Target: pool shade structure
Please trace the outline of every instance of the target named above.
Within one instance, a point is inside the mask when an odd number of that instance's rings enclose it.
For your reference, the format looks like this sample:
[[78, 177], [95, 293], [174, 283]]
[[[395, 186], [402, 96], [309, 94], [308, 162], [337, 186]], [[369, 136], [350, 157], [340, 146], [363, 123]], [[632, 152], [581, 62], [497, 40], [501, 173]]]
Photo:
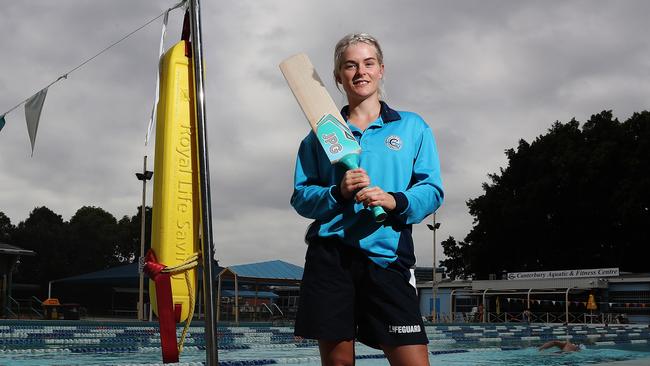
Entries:
[[255, 303], [257, 303], [257, 299], [262, 297], [258, 291], [259, 286], [280, 285], [299, 285], [301, 281], [303, 272], [303, 268], [299, 266], [279, 260], [232, 266], [225, 268], [219, 272], [217, 282], [217, 321], [219, 320], [221, 297], [227, 295], [226, 290], [222, 291], [222, 283], [226, 280], [232, 280], [234, 283], [235, 315], [235, 323], [239, 324], [239, 298], [243, 296], [239, 289], [239, 285], [244, 282], [255, 286]]
[[[480, 298], [482, 304], [487, 304], [488, 297], [502, 295], [517, 295], [525, 297], [526, 309], [530, 309], [531, 305], [531, 295], [562, 295], [563, 300], [561, 300], [565, 305], [564, 318], [566, 323], [570, 322], [570, 314], [569, 310], [570, 298], [570, 294], [582, 293], [599, 289], [603, 289], [607, 288], [607, 281], [602, 279], [584, 278], [578, 278], [574, 279], [554, 279], [505, 281], [489, 280], [480, 280], [472, 281], [471, 288], [465, 289], [455, 289], [451, 291], [450, 298], [450, 309], [452, 309], [452, 317], [455, 312], [454, 307], [454, 299], [456, 295], [475, 296]], [[484, 305], [482, 317], [482, 322], [487, 322], [488, 307]]]
[[[56, 297], [59, 295], [56, 290], [56, 285], [95, 285], [88, 291], [94, 291], [99, 286], [108, 286], [112, 287], [114, 291], [121, 293], [138, 293], [139, 280], [138, 263], [134, 262], [129, 264], [114, 267], [107, 269], [92, 272], [50, 281], [49, 286], [48, 297]], [[222, 268], [218, 266], [216, 261], [212, 262], [213, 269], [212, 271], [213, 275], [220, 272]], [[199, 267], [197, 276], [200, 284], [203, 280], [202, 274], [203, 267]], [[202, 313], [200, 307], [198, 315]], [[203, 288], [199, 285], [199, 289]], [[110, 309], [114, 312], [115, 309]]]
[[[299, 285], [302, 278], [303, 268], [293, 264], [279, 260], [274, 260], [231, 266], [226, 268], [218, 266], [216, 261], [212, 262], [213, 267], [212, 271], [218, 292], [221, 291], [221, 296], [233, 296], [237, 292], [238, 297], [255, 297], [255, 291], [245, 292], [238, 287], [243, 283], [258, 286], [281, 285]], [[49, 297], [56, 297], [56, 284], [62, 284], [91, 285], [108, 286], [125, 290], [137, 291], [139, 283], [138, 262], [125, 265], [118, 266], [103, 270], [78, 275], [50, 281]], [[236, 281], [231, 293], [221, 288], [224, 281]], [[277, 295], [258, 291], [258, 297], [275, 299]], [[203, 280], [202, 272], [203, 268], [199, 267], [198, 280], [201, 284]], [[218, 301], [221, 298], [217, 294]]]
[[10, 301], [12, 292], [12, 281], [13, 283], [12, 273], [18, 264], [21, 256], [36, 256], [36, 252], [8, 244], [0, 243], [0, 315], [7, 317], [11, 311]]

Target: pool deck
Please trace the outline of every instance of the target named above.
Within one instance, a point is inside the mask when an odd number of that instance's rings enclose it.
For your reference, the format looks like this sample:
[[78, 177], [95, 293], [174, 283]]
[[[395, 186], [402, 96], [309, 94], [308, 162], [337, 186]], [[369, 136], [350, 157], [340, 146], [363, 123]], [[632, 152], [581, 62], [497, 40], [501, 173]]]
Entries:
[[644, 358], [640, 359], [632, 360], [620, 361], [612, 362], [600, 363], [593, 365], [596, 366], [646, 366], [650, 365], [650, 358]]

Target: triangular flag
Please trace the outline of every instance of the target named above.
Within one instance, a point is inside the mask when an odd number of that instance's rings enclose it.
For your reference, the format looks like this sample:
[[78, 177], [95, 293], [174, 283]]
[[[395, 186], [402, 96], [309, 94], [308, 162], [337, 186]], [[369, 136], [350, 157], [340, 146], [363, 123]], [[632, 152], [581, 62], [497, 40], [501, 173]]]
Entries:
[[0, 131], [1, 131], [5, 124], [5, 115], [1, 115], [3, 116], [0, 116]]
[[47, 88], [45, 88], [40, 91], [28, 99], [25, 104], [25, 114], [28, 132], [30, 138], [32, 153], [32, 157], [34, 148], [36, 136], [42, 109], [47, 92]]

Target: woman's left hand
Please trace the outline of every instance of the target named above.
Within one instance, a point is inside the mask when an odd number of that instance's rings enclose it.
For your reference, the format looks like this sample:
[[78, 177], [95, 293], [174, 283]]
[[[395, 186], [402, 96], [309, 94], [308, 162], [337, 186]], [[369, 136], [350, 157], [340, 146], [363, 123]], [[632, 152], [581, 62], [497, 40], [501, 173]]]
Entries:
[[388, 211], [393, 210], [396, 206], [396, 202], [393, 196], [387, 193], [378, 187], [366, 187], [355, 194], [355, 199], [358, 203], [362, 203], [366, 208], [369, 207], [381, 206]]

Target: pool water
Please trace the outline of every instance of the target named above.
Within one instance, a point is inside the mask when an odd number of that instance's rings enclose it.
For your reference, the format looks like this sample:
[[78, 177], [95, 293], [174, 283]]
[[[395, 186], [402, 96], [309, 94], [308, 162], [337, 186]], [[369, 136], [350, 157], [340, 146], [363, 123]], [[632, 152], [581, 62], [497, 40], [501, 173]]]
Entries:
[[[646, 358], [650, 366], [650, 347], [632, 347], [618, 348], [596, 347], [573, 353], [556, 353], [552, 351], [539, 351], [533, 347], [517, 349], [508, 349], [488, 348], [473, 350], [454, 350], [449, 353], [430, 354], [431, 365], [484, 366], [502, 365], [515, 366], [543, 366], [580, 365]], [[0, 365], [22, 366], [81, 365], [154, 365], [161, 364], [159, 351], [153, 349], [148, 352], [94, 353], [83, 353], [61, 352], [7, 353], [0, 355]], [[220, 351], [219, 356], [220, 364], [229, 365], [247, 365], [286, 364], [315, 366], [320, 365], [317, 348], [279, 349], [259, 349]], [[357, 349], [357, 365], [363, 366], [376, 365], [389, 365], [387, 360], [376, 350], [360, 345]], [[180, 362], [187, 365], [202, 365], [205, 360], [205, 351], [194, 348], [183, 352]], [[244, 363], [247, 359], [251, 363]]]
[[[476, 365], [541, 366], [580, 365], [646, 358], [650, 366], [650, 329], [646, 326], [609, 327], [578, 325], [566, 327], [558, 325], [485, 325], [441, 325], [427, 328], [431, 365]], [[130, 323], [97, 325], [89, 322], [60, 324], [55, 322], [0, 322], [0, 366], [39, 366], [68, 365], [72, 366], [111, 365], [161, 365], [160, 343], [155, 324]], [[291, 327], [254, 326], [219, 328], [219, 362], [225, 366], [266, 365], [271, 364], [320, 365], [317, 344], [313, 341], [294, 339]], [[181, 355], [181, 363], [187, 365], [202, 365], [205, 361], [205, 340], [202, 326], [192, 326], [185, 349]], [[552, 349], [539, 352], [536, 347], [548, 340], [560, 338], [589, 344], [584, 351], [569, 353], [557, 353]], [[357, 366], [389, 365], [381, 352], [358, 343], [356, 348]]]

